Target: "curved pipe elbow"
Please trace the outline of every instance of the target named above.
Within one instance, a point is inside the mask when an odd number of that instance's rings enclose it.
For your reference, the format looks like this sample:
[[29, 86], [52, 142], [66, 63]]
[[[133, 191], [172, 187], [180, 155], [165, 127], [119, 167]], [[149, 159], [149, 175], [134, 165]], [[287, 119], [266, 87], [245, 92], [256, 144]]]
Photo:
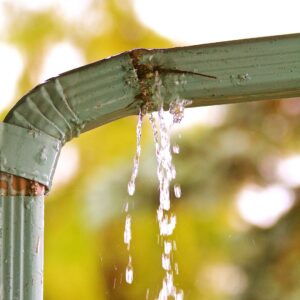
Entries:
[[82, 132], [92, 129], [98, 126], [122, 117], [137, 113], [140, 104], [135, 100], [138, 93], [138, 81], [131, 57], [128, 52], [64, 73], [57, 77], [52, 78], [36, 87], [23, 97], [12, 109], [3, 121], [17, 126], [44, 133], [60, 140], [63, 144], [77, 136]]
[[57, 77], [52, 78], [36, 87], [24, 96], [12, 109], [5, 118], [4, 123], [0, 123], [0, 171], [38, 182], [50, 189], [61, 148], [66, 142], [86, 131], [108, 122], [127, 116], [138, 113], [141, 102], [136, 97], [139, 93], [138, 79], [129, 52], [107, 59], [64, 73]]

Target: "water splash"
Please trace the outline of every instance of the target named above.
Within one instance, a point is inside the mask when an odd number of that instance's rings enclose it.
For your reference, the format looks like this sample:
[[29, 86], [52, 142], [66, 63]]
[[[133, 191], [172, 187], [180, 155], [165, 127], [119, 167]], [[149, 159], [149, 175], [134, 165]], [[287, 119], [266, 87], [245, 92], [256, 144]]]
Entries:
[[[176, 170], [172, 162], [172, 151], [177, 154], [181, 151], [178, 145], [171, 146], [171, 131], [174, 124], [181, 122], [184, 116], [184, 109], [186, 105], [190, 105], [191, 101], [178, 98], [171, 102], [169, 109], [169, 113], [164, 111], [164, 102], [161, 94], [162, 82], [157, 73], [156, 75], [153, 90], [153, 96], [154, 100], [158, 105], [158, 119], [157, 122], [152, 112], [149, 118], [153, 132], [157, 162], [157, 174], [159, 182], [160, 199], [157, 214], [160, 234], [163, 239], [164, 245], [164, 249], [162, 255], [162, 267], [166, 272], [158, 298], [160, 300], [166, 300], [171, 297], [177, 300], [182, 300], [184, 294], [182, 290], [178, 290], [174, 284], [173, 269], [175, 269], [175, 273], [178, 274], [178, 264], [172, 261], [172, 253], [176, 248], [176, 243], [171, 238], [176, 226], [176, 216], [170, 212], [171, 205], [170, 200], [170, 190], [171, 182], [176, 178]], [[179, 184], [174, 184], [174, 193], [177, 198], [181, 198], [181, 189]], [[170, 114], [172, 118], [169, 118]]]
[[170, 106], [169, 111], [173, 116], [173, 123], [180, 123], [182, 120], [184, 116], [184, 111], [185, 107], [191, 105], [193, 101], [185, 99], [180, 99], [182, 98], [178, 97], [173, 101], [171, 102]]
[[175, 286], [174, 283], [173, 275], [171, 272], [167, 272], [165, 277], [163, 280], [163, 286], [159, 293], [159, 300], [168, 300], [170, 296], [177, 300], [183, 300], [184, 296], [184, 294], [182, 290], [177, 291]]
[[[160, 235], [162, 239], [164, 247], [162, 255], [162, 267], [165, 271], [161, 289], [158, 298], [160, 300], [167, 300], [171, 297], [177, 300], [182, 300], [184, 296], [183, 290], [177, 289], [174, 283], [174, 272], [178, 276], [178, 263], [173, 261], [173, 251], [176, 251], [176, 242], [171, 238], [176, 226], [176, 216], [171, 212], [170, 191], [171, 182], [176, 178], [176, 170], [172, 162], [172, 152], [179, 155], [180, 149], [178, 145], [171, 145], [171, 130], [174, 124], [181, 122], [184, 116], [184, 110], [185, 106], [190, 105], [191, 101], [183, 99], [178, 97], [170, 103], [169, 112], [164, 112], [164, 103], [161, 91], [163, 87], [161, 79], [158, 73], [156, 72], [152, 91], [153, 99], [158, 108], [158, 116], [156, 120], [153, 113], [148, 114], [153, 133], [157, 163], [157, 174], [159, 182], [159, 189], [160, 193], [159, 200], [159, 206], [157, 210], [157, 218], [159, 226]], [[134, 160], [132, 174], [128, 186], [128, 193], [131, 197], [135, 191], [135, 183], [138, 172], [139, 163], [141, 151], [141, 140], [143, 113], [140, 109], [136, 132], [137, 134], [137, 148]], [[133, 282], [133, 274], [132, 259], [130, 255], [131, 229], [131, 217], [128, 213], [128, 201], [124, 209], [127, 214], [125, 222], [124, 238], [124, 242], [127, 246], [129, 254], [129, 261], [126, 270], [126, 282], [130, 284]], [[179, 184], [174, 184], [174, 191], [175, 197], [181, 198], [181, 188]], [[148, 290], [146, 298], [150, 297]]]

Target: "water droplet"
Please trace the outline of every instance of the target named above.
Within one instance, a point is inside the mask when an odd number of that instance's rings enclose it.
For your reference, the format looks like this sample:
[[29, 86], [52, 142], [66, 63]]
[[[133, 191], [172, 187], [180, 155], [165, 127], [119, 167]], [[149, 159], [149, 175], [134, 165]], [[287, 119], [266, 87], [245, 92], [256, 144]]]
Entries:
[[175, 263], [174, 266], [175, 272], [178, 276], [179, 272], [179, 268], [178, 263]]
[[160, 235], [163, 236], [168, 236], [172, 235], [174, 230], [176, 226], [176, 216], [173, 215], [169, 218], [168, 216], [164, 216], [160, 222], [159, 223], [160, 231]]
[[128, 284], [132, 284], [133, 280], [133, 273], [132, 260], [131, 256], [129, 256], [129, 260], [128, 264], [126, 268], [125, 279]]
[[130, 247], [130, 242], [132, 237], [131, 232], [131, 217], [132, 216], [128, 215], [127, 214], [125, 222], [124, 238], [124, 242], [127, 246], [129, 250]]
[[184, 294], [183, 290], [179, 290], [175, 297], [175, 300], [183, 300], [184, 298]]
[[181, 188], [179, 184], [175, 184], [174, 187], [174, 193], [176, 198], [180, 198], [181, 196]]
[[125, 213], [126, 212], [128, 212], [129, 204], [127, 201], [124, 208]]
[[185, 107], [191, 105], [193, 101], [184, 99], [177, 98], [177, 99], [171, 102], [170, 106], [169, 111], [173, 116], [173, 123], [180, 123], [182, 120], [184, 116], [184, 111]]
[[141, 143], [142, 127], [143, 115], [141, 110], [140, 110], [138, 118], [138, 122], [136, 130], [137, 136], [137, 144], [136, 153], [134, 157], [133, 169], [132, 172], [130, 180], [128, 184], [128, 193], [131, 197], [134, 194], [135, 190], [135, 183], [137, 175], [138, 175], [139, 161], [141, 153]]
[[174, 154], [179, 154], [180, 152], [180, 148], [178, 144], [173, 145], [173, 148], [172, 149]]
[[164, 253], [168, 255], [171, 253], [172, 249], [172, 243], [168, 241], [165, 241], [164, 244]]
[[133, 280], [133, 268], [129, 266], [126, 268], [126, 281], [128, 284], [132, 284]]
[[135, 182], [131, 180], [128, 182], [128, 194], [131, 196], [133, 196], [135, 192]]
[[163, 253], [162, 258], [162, 265], [163, 269], [167, 271], [171, 269], [171, 265], [170, 258], [168, 255], [164, 255]]

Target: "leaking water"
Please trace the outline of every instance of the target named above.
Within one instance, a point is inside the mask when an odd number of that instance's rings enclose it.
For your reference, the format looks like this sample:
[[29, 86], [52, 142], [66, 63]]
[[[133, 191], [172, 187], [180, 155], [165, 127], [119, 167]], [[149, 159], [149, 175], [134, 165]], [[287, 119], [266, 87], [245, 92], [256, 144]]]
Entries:
[[176, 145], [173, 145], [172, 149], [174, 154], [179, 154], [180, 152], [180, 148], [178, 144], [174, 144]]
[[130, 249], [131, 233], [131, 217], [132, 216], [128, 215], [127, 214], [125, 223], [124, 238], [124, 242], [127, 246], [128, 251]]
[[[143, 115], [142, 110], [140, 110], [138, 118], [138, 122], [136, 130], [137, 138], [137, 142], [136, 153], [134, 157], [133, 164], [133, 168], [132, 172], [131, 177], [128, 183], [128, 195], [133, 196], [135, 192], [135, 190], [136, 178], [138, 174], [139, 163], [141, 152], [141, 143], [142, 127]], [[128, 206], [129, 206], [128, 202], [126, 202], [124, 210], [127, 213], [125, 222], [124, 237], [124, 242], [127, 247], [129, 257], [129, 261], [126, 268], [126, 274], [125, 278], [127, 283], [130, 284], [133, 282], [133, 275], [132, 258], [130, 255], [130, 244], [132, 236], [131, 229], [131, 216], [128, 212]]]
[[[173, 261], [172, 252], [176, 250], [176, 244], [172, 237], [174, 231], [176, 226], [176, 215], [170, 212], [171, 205], [170, 200], [170, 190], [171, 182], [176, 178], [176, 170], [172, 162], [172, 152], [178, 154], [180, 151], [178, 144], [171, 146], [171, 131], [174, 123], [179, 123], [182, 119], [184, 115], [184, 110], [185, 106], [190, 104], [190, 101], [177, 98], [170, 103], [169, 112], [172, 116], [171, 120], [168, 116], [168, 113], [163, 110], [164, 105], [160, 90], [162, 84], [157, 75], [155, 82], [155, 94], [158, 105], [158, 127], [156, 124], [153, 114], [150, 114], [150, 122], [152, 127], [154, 138], [157, 162], [157, 174], [159, 182], [160, 196], [159, 206], [157, 212], [157, 218], [161, 235], [164, 243], [164, 247], [162, 255], [162, 267], [165, 271], [165, 276], [163, 280], [162, 287], [159, 293], [158, 300], [165, 300], [171, 297], [177, 300], [183, 299], [183, 291], [177, 289], [174, 283], [174, 269], [177, 276], [178, 272], [178, 264]], [[177, 198], [181, 198], [181, 189], [179, 184], [174, 184], [174, 193]]]
[[133, 282], [133, 273], [132, 260], [131, 256], [129, 256], [129, 260], [128, 264], [126, 268], [126, 281], [129, 285], [130, 284]]
[[181, 196], [181, 188], [179, 184], [174, 184], [174, 193], [176, 198], [180, 198]]
[[138, 118], [138, 122], [136, 131], [137, 137], [137, 144], [136, 153], [134, 158], [132, 174], [130, 180], [128, 184], [128, 194], [132, 197], [135, 191], [135, 184], [136, 178], [138, 174], [138, 170], [140, 157], [141, 153], [141, 142], [142, 126], [142, 122], [143, 118], [142, 111], [140, 110]]
[[[176, 176], [176, 170], [172, 162], [172, 152], [179, 155], [180, 149], [177, 144], [171, 146], [171, 131], [174, 124], [179, 122], [183, 119], [185, 106], [190, 105], [192, 101], [181, 99], [178, 97], [170, 103], [169, 112], [164, 112], [164, 102], [161, 94], [162, 82], [157, 72], [153, 88], [153, 99], [158, 106], [158, 113], [156, 119], [153, 113], [149, 113], [149, 119], [152, 129], [154, 138], [156, 159], [157, 159], [157, 175], [159, 182], [159, 205], [157, 211], [157, 219], [159, 226], [160, 235], [163, 242], [162, 264], [165, 274], [157, 300], [166, 300], [171, 297], [177, 300], [182, 300], [184, 295], [183, 291], [177, 288], [174, 283], [174, 273], [178, 276], [178, 263], [173, 260], [173, 252], [177, 249], [175, 240], [172, 236], [175, 229], [177, 220], [175, 214], [171, 212], [170, 190], [172, 183]], [[140, 111], [137, 128], [137, 147], [132, 174], [128, 186], [128, 194], [132, 196], [135, 191], [135, 182], [138, 172], [138, 168], [141, 151], [141, 139], [142, 113]], [[124, 238], [124, 242], [127, 246], [130, 252], [131, 230], [131, 218], [128, 212], [128, 203], [127, 205], [127, 215], [125, 223]], [[132, 260], [129, 252], [129, 262], [126, 271], [126, 281], [132, 284], [133, 278]], [[175, 198], [181, 198], [181, 186], [177, 183], [173, 186]], [[149, 296], [148, 290], [146, 298]]]

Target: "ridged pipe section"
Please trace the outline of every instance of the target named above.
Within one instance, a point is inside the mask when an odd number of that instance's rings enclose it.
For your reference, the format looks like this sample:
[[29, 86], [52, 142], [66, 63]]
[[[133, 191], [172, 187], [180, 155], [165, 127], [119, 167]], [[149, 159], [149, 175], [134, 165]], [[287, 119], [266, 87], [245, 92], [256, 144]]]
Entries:
[[244, 102], [256, 100], [275, 99], [295, 97], [300, 96], [300, 34], [242, 40], [186, 47], [165, 49], [137, 49], [73, 70], [51, 79], [35, 88], [22, 98], [6, 117], [4, 121], [21, 127], [40, 131], [60, 140], [62, 144], [84, 132], [116, 119], [138, 113], [140, 106], [145, 105], [149, 109], [155, 109], [156, 105], [152, 98], [154, 78], [156, 73], [162, 78], [163, 85], [162, 93], [165, 98], [166, 106], [177, 97], [193, 100], [193, 106], [198, 106]]
[[9, 113], [6, 117], [4, 121], [21, 127], [42, 132], [60, 140], [63, 144], [73, 138], [78, 136], [82, 132], [89, 130], [116, 119], [133, 114], [138, 112], [140, 102], [136, 101], [135, 97], [138, 93], [138, 84], [135, 70], [133, 66], [129, 53], [124, 53], [114, 57], [94, 63], [60, 75], [60, 76], [53, 78], [35, 88], [23, 97]]
[[[293, 35], [278, 36], [223, 42], [210, 44], [157, 50], [153, 52], [144, 53], [139, 62], [146, 64], [150, 61], [160, 69], [163, 76], [163, 84], [166, 89], [165, 99], [167, 104], [179, 94], [182, 98], [194, 100], [192, 106], [203, 106], [230, 103], [236, 103], [260, 100], [289, 98], [294, 97], [299, 97], [300, 93], [300, 34], [291, 34]], [[207, 74], [207, 77], [196, 74]]]
[[39, 300], [43, 298], [43, 242], [44, 238], [43, 234], [44, 228], [43, 220], [44, 202], [43, 197], [27, 196], [0, 196], [0, 207], [2, 236], [1, 240], [3, 252], [1, 254], [1, 281], [1, 285], [0, 299], [7, 300]]
[[44, 246], [44, 187], [32, 181], [11, 175], [2, 173], [0, 176], [0, 271], [0, 300], [39, 300], [43, 299], [43, 268]]

